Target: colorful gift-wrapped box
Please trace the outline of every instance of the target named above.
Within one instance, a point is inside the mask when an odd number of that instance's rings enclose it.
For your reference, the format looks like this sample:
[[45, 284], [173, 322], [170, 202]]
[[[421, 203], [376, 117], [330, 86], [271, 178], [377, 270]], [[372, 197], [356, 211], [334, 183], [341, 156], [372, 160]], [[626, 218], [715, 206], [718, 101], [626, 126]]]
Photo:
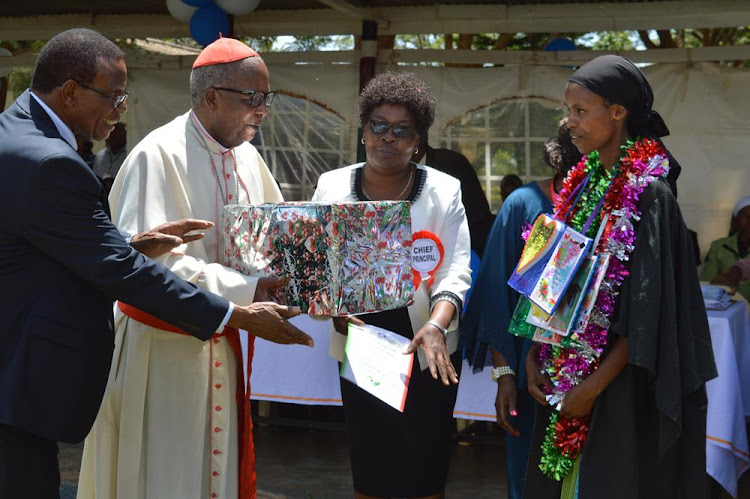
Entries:
[[311, 203], [292, 203], [249, 205], [232, 205], [224, 207], [224, 264], [248, 275], [269, 274], [290, 276], [290, 283], [278, 300], [298, 306], [307, 314], [333, 316], [395, 309], [408, 305], [413, 300], [414, 286], [411, 263], [411, 223], [408, 203], [384, 201], [333, 204]]

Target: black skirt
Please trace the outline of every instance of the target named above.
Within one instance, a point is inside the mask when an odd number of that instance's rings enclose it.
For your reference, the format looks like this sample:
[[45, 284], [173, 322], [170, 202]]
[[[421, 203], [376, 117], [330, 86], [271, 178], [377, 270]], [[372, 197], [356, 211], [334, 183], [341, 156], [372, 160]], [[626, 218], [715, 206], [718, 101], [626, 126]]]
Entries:
[[[428, 369], [421, 371], [416, 358], [411, 373], [409, 389], [403, 414], [346, 380], [341, 379], [341, 388], [349, 446], [354, 488], [357, 492], [370, 496], [391, 497], [418, 497], [442, 493], [445, 487], [452, 445], [452, 436], [455, 428], [452, 414], [457, 394], [457, 385], [444, 386], [440, 380], [434, 380]], [[408, 338], [414, 338], [406, 308], [359, 316], [365, 323], [387, 329]], [[460, 355], [457, 351], [451, 357], [454, 366], [460, 370]]]

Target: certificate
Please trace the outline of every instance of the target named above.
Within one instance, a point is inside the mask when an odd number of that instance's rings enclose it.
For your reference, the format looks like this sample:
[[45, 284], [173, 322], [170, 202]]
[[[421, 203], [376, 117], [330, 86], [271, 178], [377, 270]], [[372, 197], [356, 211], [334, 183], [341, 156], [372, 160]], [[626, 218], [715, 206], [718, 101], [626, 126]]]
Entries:
[[403, 352], [409, 344], [410, 340], [390, 331], [370, 325], [360, 326], [349, 323], [344, 357], [340, 370], [341, 376], [399, 411], [403, 413], [414, 357], [413, 353], [405, 356]]

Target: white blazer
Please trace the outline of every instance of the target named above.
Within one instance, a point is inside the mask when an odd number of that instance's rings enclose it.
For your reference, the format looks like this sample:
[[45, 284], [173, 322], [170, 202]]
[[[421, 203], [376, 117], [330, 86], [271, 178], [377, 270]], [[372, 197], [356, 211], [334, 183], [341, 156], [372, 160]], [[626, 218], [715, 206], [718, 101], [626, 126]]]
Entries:
[[[415, 293], [414, 303], [408, 307], [409, 318], [415, 335], [429, 318], [433, 299], [449, 294], [461, 305], [471, 284], [470, 255], [470, 237], [464, 208], [461, 199], [460, 183], [458, 179], [424, 165], [416, 165], [418, 169], [416, 180], [419, 184], [411, 204], [412, 233], [425, 230], [434, 233], [441, 240], [444, 250], [443, 262], [435, 272], [433, 285], [428, 288], [424, 280]], [[312, 201], [325, 202], [353, 202], [365, 200], [356, 193], [356, 170], [364, 166], [364, 162], [324, 173], [320, 177]], [[458, 323], [461, 310], [458, 310], [449, 327], [447, 343], [449, 353], [455, 352], [458, 344]], [[331, 355], [342, 361], [345, 337], [332, 329], [331, 340]], [[427, 363], [423, 350], [419, 348], [418, 353], [421, 369], [427, 369]]]

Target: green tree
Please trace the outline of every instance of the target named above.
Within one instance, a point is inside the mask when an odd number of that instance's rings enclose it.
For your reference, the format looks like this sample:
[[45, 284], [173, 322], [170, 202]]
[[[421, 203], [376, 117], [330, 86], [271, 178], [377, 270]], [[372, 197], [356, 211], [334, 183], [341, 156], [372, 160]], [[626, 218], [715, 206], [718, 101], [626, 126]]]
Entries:
[[396, 35], [395, 38], [393, 48], [400, 49], [442, 49], [444, 46], [444, 35], [437, 34], [403, 34], [401, 35]]
[[583, 34], [576, 39], [576, 45], [582, 48], [587, 48], [593, 50], [634, 50], [644, 47], [637, 32], [631, 31], [605, 31], [603, 32], [595, 32]]

